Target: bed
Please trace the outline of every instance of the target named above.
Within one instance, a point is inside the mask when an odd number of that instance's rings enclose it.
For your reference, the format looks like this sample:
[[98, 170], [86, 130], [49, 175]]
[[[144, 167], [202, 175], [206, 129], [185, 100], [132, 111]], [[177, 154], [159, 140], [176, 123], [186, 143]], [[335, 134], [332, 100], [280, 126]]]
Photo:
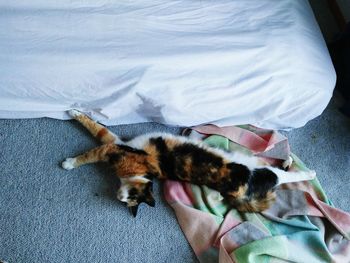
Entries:
[[223, 125], [252, 124], [263, 128], [284, 129], [300, 127], [322, 113], [331, 98], [336, 79], [334, 69], [326, 46], [309, 4], [307, 0], [151, 0], [118, 1], [106, 0], [63, 0], [57, 1], [35, 0], [30, 1], [15, 0], [0, 2], [0, 118], [29, 118], [48, 117], [60, 119], [69, 119], [64, 111], [74, 108], [88, 113], [106, 125], [127, 124], [154, 121], [170, 125], [189, 126], [207, 123]]

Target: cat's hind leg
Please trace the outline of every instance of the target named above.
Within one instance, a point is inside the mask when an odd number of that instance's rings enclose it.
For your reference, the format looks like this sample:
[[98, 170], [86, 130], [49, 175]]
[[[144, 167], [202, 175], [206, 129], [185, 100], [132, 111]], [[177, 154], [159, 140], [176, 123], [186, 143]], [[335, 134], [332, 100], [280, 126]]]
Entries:
[[291, 166], [293, 162], [293, 159], [290, 155], [287, 160], [285, 160], [282, 164], [282, 168], [286, 171], [288, 171]]
[[275, 173], [278, 179], [277, 185], [288, 183], [298, 182], [312, 180], [316, 177], [316, 172], [312, 170], [306, 171], [285, 171], [277, 168], [271, 167], [268, 168], [268, 169]]
[[104, 126], [91, 119], [91, 118], [77, 110], [73, 109], [68, 111], [68, 114], [72, 117], [78, 121], [95, 137], [105, 144], [108, 143], [115, 143], [119, 144], [123, 143], [120, 139], [119, 137], [109, 130]]

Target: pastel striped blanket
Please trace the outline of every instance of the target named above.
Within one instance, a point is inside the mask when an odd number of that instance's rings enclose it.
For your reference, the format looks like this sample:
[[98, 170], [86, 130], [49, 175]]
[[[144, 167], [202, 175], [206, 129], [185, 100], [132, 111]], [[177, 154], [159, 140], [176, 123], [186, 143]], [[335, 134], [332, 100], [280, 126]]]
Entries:
[[[227, 262], [251, 263], [262, 262], [303, 262], [307, 263], [318, 262], [350, 262], [350, 215], [334, 207], [324, 192], [317, 178], [312, 181], [281, 185], [277, 190], [277, 201], [270, 209], [261, 213], [241, 213], [234, 209], [229, 208], [223, 201], [219, 193], [204, 186], [199, 186], [181, 182], [168, 181], [164, 184], [166, 200], [174, 210], [181, 228], [200, 262], [204, 263]], [[250, 126], [230, 127], [219, 128], [211, 125], [192, 128], [197, 132], [204, 134], [214, 134], [204, 139], [207, 144], [230, 151], [242, 151], [248, 154], [255, 154], [273, 163], [285, 159], [291, 154], [294, 160], [291, 170], [308, 170], [303, 162], [290, 152], [287, 138], [274, 131], [264, 130]]]

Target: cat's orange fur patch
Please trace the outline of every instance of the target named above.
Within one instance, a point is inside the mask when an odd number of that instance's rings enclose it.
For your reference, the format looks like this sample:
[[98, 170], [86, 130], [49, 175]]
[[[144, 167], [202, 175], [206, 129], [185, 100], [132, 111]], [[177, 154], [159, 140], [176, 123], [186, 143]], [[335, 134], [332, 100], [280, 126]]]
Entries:
[[186, 174], [186, 176], [182, 179], [185, 180], [189, 181], [191, 179], [190, 175], [192, 172], [193, 165], [192, 164], [192, 160], [191, 158], [187, 158], [186, 160], [185, 158], [185, 162], [184, 167], [183, 167]]
[[227, 177], [230, 173], [230, 170], [225, 166], [221, 167], [218, 171], [218, 177], [219, 177], [218, 179], [220, 180]]
[[164, 141], [165, 141], [165, 143], [169, 150], [171, 150], [175, 148], [175, 147], [179, 145], [179, 142], [173, 139], [166, 138]]
[[265, 197], [263, 198], [254, 198], [250, 200], [245, 200], [242, 202], [237, 204], [236, 207], [239, 211], [246, 212], [260, 212], [268, 209], [275, 200], [276, 198], [276, 193], [272, 191], [268, 191]]
[[157, 174], [159, 179], [163, 179], [164, 178], [159, 167], [158, 156], [159, 153], [154, 145], [151, 145], [149, 144], [145, 146], [144, 149], [147, 153], [147, 160], [150, 165], [151, 169], [152, 167], [152, 171], [149, 172]]
[[138, 175], [144, 175], [150, 172], [150, 171], [146, 155], [143, 155], [131, 153], [126, 153], [122, 158], [116, 165], [115, 163], [118, 172], [118, 176], [121, 177], [128, 177]]
[[99, 130], [96, 136], [99, 140], [100, 139], [109, 133], [107, 129], [105, 128], [103, 128]]
[[248, 189], [248, 185], [246, 184], [247, 185], [243, 185], [239, 186], [238, 190], [236, 191], [232, 191], [228, 192], [228, 195], [232, 196], [234, 198], [242, 198], [246, 193]]

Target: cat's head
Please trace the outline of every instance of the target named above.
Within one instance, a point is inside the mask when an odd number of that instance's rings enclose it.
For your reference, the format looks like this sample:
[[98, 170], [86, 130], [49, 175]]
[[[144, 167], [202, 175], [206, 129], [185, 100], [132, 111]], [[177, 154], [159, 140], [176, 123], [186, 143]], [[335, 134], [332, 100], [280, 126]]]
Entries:
[[128, 206], [134, 216], [136, 216], [138, 207], [142, 202], [154, 207], [155, 201], [153, 197], [152, 188], [153, 185], [152, 180], [155, 174], [155, 170], [153, 165], [154, 161], [145, 151], [124, 145], [117, 145], [119, 150], [109, 154], [109, 161], [113, 166], [120, 181], [120, 186], [117, 193], [117, 198]]
[[153, 186], [152, 177], [148, 175], [136, 175], [134, 176], [120, 179], [121, 184], [117, 192], [117, 198], [128, 206], [134, 217], [136, 217], [139, 205], [142, 203], [145, 203], [152, 207], [156, 206], [155, 205], [155, 201], [153, 195]]

